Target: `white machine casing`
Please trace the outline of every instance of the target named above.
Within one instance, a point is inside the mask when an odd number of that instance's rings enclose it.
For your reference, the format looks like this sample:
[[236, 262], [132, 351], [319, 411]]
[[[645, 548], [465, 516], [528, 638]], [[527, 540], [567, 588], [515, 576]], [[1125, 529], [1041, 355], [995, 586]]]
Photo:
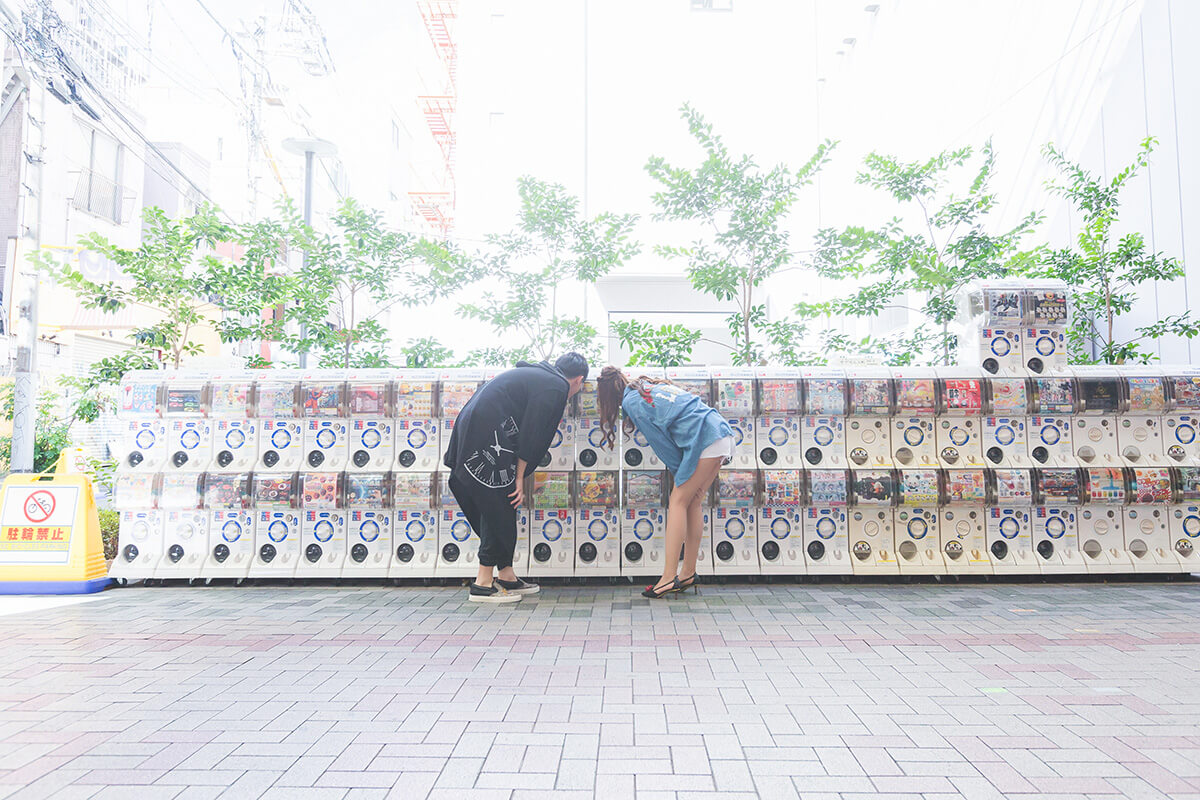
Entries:
[[527, 479], [528, 506], [520, 512], [520, 526], [526, 530], [528, 544], [528, 573], [534, 576], [572, 577], [575, 573], [576, 529], [573, 502], [573, 473], [538, 470]]
[[849, 511], [849, 536], [852, 568], [855, 575], [899, 575], [899, 567], [895, 551], [893, 508], [896, 496], [896, 477], [891, 469], [859, 469], [851, 471], [851, 495], [853, 504]]
[[1127, 552], [1134, 571], [1142, 573], [1172, 573], [1189, 571], [1186, 560], [1176, 548], [1171, 529], [1172, 503], [1177, 495], [1180, 477], [1168, 468], [1139, 467], [1129, 469], [1129, 503], [1126, 508], [1123, 549]]
[[209, 472], [243, 473], [254, 469], [258, 459], [259, 439], [259, 422], [253, 415], [253, 376], [246, 372], [214, 374], [210, 386], [210, 417], [213, 427], [212, 458], [207, 468]]
[[665, 471], [624, 470], [621, 474], [622, 482], [621, 537], [621, 574], [635, 576], [661, 576], [665, 555], [665, 527], [666, 521], [665, 502], [667, 495], [668, 476]]
[[843, 371], [830, 368], [806, 368], [801, 369], [802, 397], [802, 408], [800, 420], [801, 434], [801, 445], [804, 461], [803, 468], [845, 470], [848, 464], [846, 435], [848, 406], [846, 377]]
[[1022, 349], [1025, 297], [1024, 287], [1020, 282], [988, 280], [970, 283], [959, 295], [959, 318], [966, 323], [965, 333], [959, 339], [959, 363], [970, 367], [978, 366], [990, 375], [1024, 375], [1026, 371]]
[[157, 474], [138, 473], [118, 475], [115, 490], [115, 502], [120, 511], [117, 554], [107, 575], [123, 583], [130, 580], [152, 578], [163, 553], [163, 518], [158, 506], [158, 484], [161, 477]]
[[159, 503], [163, 518], [163, 552], [154, 574], [154, 579], [195, 579], [201, 576], [208, 536], [208, 519], [203, 507], [204, 474], [196, 472], [177, 472], [162, 475]]
[[564, 415], [558, 425], [547, 452], [538, 468], [553, 471], [569, 471], [574, 469], [576, 460], [575, 453], [576, 436], [575, 431], [575, 419], [569, 415]]
[[619, 472], [584, 471], [575, 473], [576, 498], [577, 504], [575, 534], [576, 549], [574, 563], [576, 576], [616, 576], [621, 574], [621, 528], [619, 516]]
[[935, 429], [936, 445], [940, 465], [945, 468], [985, 467], [982, 445], [984, 382], [978, 370], [972, 371], [962, 368], [943, 368], [938, 370], [940, 407]]
[[716, 574], [754, 575], [759, 573], [758, 540], [757, 529], [759, 500], [758, 495], [757, 472], [753, 470], [722, 470], [713, 485], [713, 521], [712, 536], [714, 560], [713, 569]]
[[1164, 450], [1172, 466], [1187, 467], [1200, 467], [1200, 367], [1173, 368], [1167, 375], [1168, 395], [1168, 410], [1163, 419], [1163, 432]]
[[756, 469], [758, 459], [755, 436], [756, 426], [756, 410], [754, 369], [749, 367], [725, 366], [713, 368], [711, 372], [714, 389], [714, 408], [723, 416], [733, 429], [734, 441], [733, 461], [727, 467], [738, 470]]
[[755, 380], [757, 415], [754, 421], [754, 434], [757, 468], [762, 469], [800, 469], [805, 466], [800, 414], [802, 410], [799, 368], [763, 367], [756, 370]]
[[[1112, 467], [1088, 467], [1083, 469], [1084, 485], [1078, 521], [1079, 546], [1089, 573], [1104, 574], [1133, 572], [1135, 568], [1124, 537], [1124, 510], [1130, 498], [1124, 468]], [[1163, 469], [1164, 485], [1169, 496], [1170, 481], [1167, 469]], [[1165, 501], [1160, 513], [1165, 533]]]
[[982, 421], [982, 449], [986, 466], [993, 468], [1028, 468], [1032, 466], [1029, 450], [1029, 425], [1033, 410], [1031, 388], [1027, 379], [1014, 377], [994, 377], [985, 382], [985, 414]]
[[297, 415], [297, 396], [300, 373], [292, 369], [267, 372], [268, 377], [256, 383], [255, 399], [259, 433], [259, 454], [255, 471], [288, 473], [300, 470], [304, 462], [304, 447], [302, 422]]
[[804, 473], [806, 488], [806, 507], [802, 509], [804, 532], [804, 551], [807, 573], [811, 575], [849, 575], [853, 573], [848, 532], [848, 480], [846, 470], [830, 469], [811, 469]]
[[302, 377], [300, 396], [303, 431], [304, 464], [300, 469], [328, 472], [339, 472], [345, 470], [348, 462], [350, 421], [346, 409], [347, 389], [345, 373], [339, 372], [308, 373]]
[[1031, 380], [1035, 407], [1034, 415], [1030, 417], [1028, 432], [1029, 453], [1032, 463], [1036, 466], [1052, 468], [1065, 468], [1075, 466], [1077, 462], [1073, 445], [1074, 427], [1074, 413], [1077, 401], [1076, 382], [1069, 376], [1057, 375], [1036, 377]]
[[347, 375], [347, 413], [349, 421], [349, 438], [346, 471], [352, 473], [380, 473], [390, 470], [395, 457], [395, 416], [393, 412], [391, 371], [380, 369], [350, 371]]
[[597, 391], [597, 381], [593, 378], [588, 378], [574, 398], [575, 454], [575, 470], [610, 471], [619, 469], [622, 451], [621, 438], [621, 424], [618, 417], [616, 424], [614, 447], [610, 450], [605, 444], [605, 436], [600, 426], [600, 421]]
[[760, 492], [761, 500], [757, 529], [759, 562], [762, 573], [802, 575], [807, 573], [805, 558], [802, 508], [803, 500], [802, 471], [798, 469], [788, 470], [771, 469], [759, 472], [761, 484]]
[[1040, 575], [1039, 559], [1034, 549], [1033, 523], [1034, 483], [1032, 470], [1021, 468], [1001, 468], [988, 471], [988, 504], [986, 510], [986, 527], [989, 558], [995, 575]]
[[987, 481], [984, 469], [948, 469], [943, 472], [942, 494], [944, 503], [940, 510], [940, 534], [941, 550], [949, 574], [989, 575], [994, 574], [988, 548], [985, 506], [987, 498]]
[[347, 552], [347, 515], [343, 500], [342, 474], [331, 472], [313, 472], [301, 474], [301, 552], [296, 571], [297, 577], [316, 578], [341, 578]]
[[1167, 412], [1168, 405], [1165, 379], [1160, 371], [1142, 367], [1122, 369], [1124, 409], [1117, 422], [1118, 451], [1126, 467], [1168, 467], [1171, 463], [1165, 452], [1163, 437], [1163, 417]]
[[128, 372], [122, 379], [118, 397], [117, 416], [123, 427], [122, 444], [125, 450], [117, 465], [117, 472], [156, 473], [165, 465], [168, 450], [166, 431], [160, 412], [161, 382], [163, 373], [159, 371], [141, 370]]
[[433, 577], [439, 560], [439, 517], [441, 513], [437, 495], [438, 487], [437, 473], [404, 472], [393, 474], [392, 500], [394, 507], [394, 523], [392, 527], [392, 557], [388, 577], [393, 578]]
[[246, 578], [255, 555], [254, 514], [251, 508], [252, 492], [250, 472], [237, 473], [210, 473], [206, 475], [204, 505], [208, 515], [206, 556], [201, 571], [201, 577], [209, 581], [217, 578], [242, 579]]
[[472, 577], [477, 575], [479, 538], [471, 528], [470, 524], [448, 487], [448, 473], [438, 473], [440, 481], [438, 495], [439, 501], [437, 535], [437, 558], [434, 573], [436, 577]]
[[1028, 370], [1035, 374], [1058, 374], [1066, 371], [1068, 356], [1066, 338], [1066, 330], [1069, 324], [1069, 295], [1066, 283], [1060, 280], [1048, 279], [1044, 280], [1024, 281], [1025, 294], [1024, 303], [1026, 324], [1022, 344], [1025, 363]]
[[389, 476], [383, 472], [345, 475], [345, 505], [347, 516], [347, 555], [341, 576], [349, 578], [385, 578], [389, 576], [392, 558], [394, 514]]
[[392, 469], [398, 472], [432, 473], [442, 468], [442, 457], [449, 435], [442, 432], [438, 401], [438, 387], [439, 373], [434, 370], [402, 370], [394, 373], [393, 396], [394, 414], [394, 459]]
[[1114, 467], [1123, 466], [1118, 445], [1118, 415], [1124, 412], [1123, 382], [1115, 366], [1075, 366], [1071, 369], [1076, 379], [1077, 405], [1072, 436], [1076, 460], [1081, 466]]
[[846, 422], [846, 446], [848, 465], [853, 469], [889, 469], [893, 465], [891, 435], [892, 416], [894, 409], [894, 399], [890, 373], [884, 368], [863, 367], [846, 369], [849, 404]]
[[1171, 548], [1180, 564], [1180, 572], [1200, 572], [1200, 467], [1182, 467], [1172, 470], [1174, 489], [1173, 504], [1169, 510], [1168, 518]]
[[167, 457], [163, 467], [165, 472], [177, 471], [198, 473], [206, 470], [212, 458], [213, 448], [213, 426], [208, 416], [207, 380], [204, 375], [174, 372], [166, 376], [163, 387], [163, 408], [164, 424], [167, 435]]
[[897, 467], [908, 469], [936, 467], [939, 462], [935, 420], [939, 410], [938, 383], [935, 370], [927, 367], [907, 367], [892, 370], [895, 404], [891, 436], [892, 459]]
[[254, 488], [255, 540], [254, 556], [248, 575], [252, 578], [293, 578], [301, 556], [301, 527], [300, 512], [297, 507], [299, 492], [299, 476], [295, 473], [273, 474], [255, 473], [253, 477]]
[[895, 524], [895, 540], [893, 548], [900, 573], [928, 575], [946, 574], [947, 569], [941, 548], [940, 519], [940, 483], [938, 470], [931, 468], [897, 469], [897, 505], [894, 512]]
[[1036, 503], [1033, 514], [1034, 530], [1034, 548], [1042, 574], [1083, 574], [1087, 572], [1087, 566], [1079, 546], [1078, 528], [1079, 504], [1082, 498], [1082, 480], [1078, 468], [1042, 468], [1034, 471]]

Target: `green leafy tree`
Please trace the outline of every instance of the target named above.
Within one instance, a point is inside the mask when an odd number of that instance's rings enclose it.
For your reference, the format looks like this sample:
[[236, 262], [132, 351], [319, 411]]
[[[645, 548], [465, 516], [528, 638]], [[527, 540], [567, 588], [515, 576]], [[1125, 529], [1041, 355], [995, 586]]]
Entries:
[[520, 206], [516, 228], [509, 233], [489, 236], [486, 252], [479, 256], [480, 271], [500, 285], [499, 291], [488, 291], [479, 303], [462, 303], [457, 312], [465, 318], [483, 321], [499, 338], [499, 343], [470, 351], [465, 362], [471, 364], [505, 365], [522, 358], [546, 359], [561, 351], [576, 350], [598, 361], [602, 355], [595, 328], [580, 317], [563, 312], [560, 291], [570, 283], [590, 284], [639, 253], [640, 245], [630, 238], [637, 216], [603, 213], [589, 220], [583, 217], [577, 198], [569, 194], [563, 186], [524, 176], [517, 181]]
[[1142, 141], [1133, 161], [1106, 181], [1069, 159], [1050, 142], [1042, 152], [1060, 175], [1046, 184], [1052, 193], [1067, 200], [1079, 215], [1081, 223], [1075, 246], [1050, 251], [1034, 273], [1067, 281], [1072, 302], [1069, 342], [1072, 361], [1086, 363], [1146, 363], [1156, 358], [1143, 344], [1171, 334], [1191, 339], [1200, 331], [1200, 324], [1188, 312], [1159, 318], [1150, 324], [1119, 331], [1118, 319], [1132, 309], [1146, 282], [1172, 281], [1185, 275], [1182, 261], [1148, 251], [1143, 235], [1134, 231], [1118, 238], [1112, 230], [1119, 217], [1121, 191], [1147, 166], [1157, 140], [1150, 136]]
[[[33, 472], [44, 472], [52, 468], [60, 453], [72, 445], [70, 419], [62, 416], [57, 406], [58, 398], [54, 392], [44, 391], [39, 394], [36, 410]], [[0, 416], [11, 424], [14, 417], [14, 386], [10, 383], [0, 384]], [[0, 464], [6, 472], [10, 469], [12, 448], [12, 436], [0, 436]]]
[[702, 337], [701, 333], [678, 324], [655, 326], [636, 320], [614, 322], [611, 326], [622, 346], [631, 351], [628, 366], [647, 366], [670, 367], [684, 365], [690, 361], [693, 349]]
[[702, 115], [687, 104], [680, 111], [691, 133], [704, 151], [704, 160], [694, 168], [673, 166], [661, 157], [650, 157], [645, 169], [662, 188], [652, 196], [658, 210], [654, 217], [657, 221], [685, 221], [699, 224], [703, 235], [687, 246], [657, 246], [658, 254], [683, 260], [694, 288], [723, 300], [735, 302], [737, 309], [727, 320], [734, 343], [731, 360], [738, 364], [756, 364], [769, 359], [795, 364], [808, 358], [798, 345], [808, 333], [805, 319], [768, 320], [767, 307], [761, 292], [764, 281], [785, 270], [797, 268], [784, 222], [802, 187], [809, 185], [828, 160], [835, 143], [829, 140], [819, 145], [810, 159], [796, 170], [780, 163], [769, 170], [761, 169], [749, 155], [734, 156]]
[[453, 362], [453, 351], [445, 347], [436, 339], [431, 336], [417, 339], [410, 339], [406, 345], [399, 350], [403, 366], [411, 368], [428, 368], [450, 366]]
[[855, 182], [883, 192], [900, 205], [906, 217], [895, 217], [877, 228], [853, 226], [840, 230], [825, 228], [818, 232], [813, 265], [821, 275], [856, 285], [845, 295], [824, 303], [797, 305], [797, 313], [808, 319], [820, 316], [876, 317], [885, 310], [901, 308], [913, 313], [917, 323], [908, 331], [857, 340], [841, 335], [830, 335], [826, 345], [833, 351], [884, 354], [890, 364], [954, 363], [958, 341], [951, 328], [956, 315], [956, 296], [967, 283], [976, 278], [999, 277], [1028, 270], [1038, 260], [1037, 250], [1021, 250], [1022, 243], [1042, 219], [1039, 213], [1030, 213], [1010, 229], [997, 233], [989, 232], [989, 216], [998, 204], [991, 187], [996, 159], [989, 140], [980, 151], [981, 158], [965, 191], [957, 194], [946, 188], [956, 170], [966, 167], [974, 151], [969, 147], [939, 153], [924, 161], [904, 162], [890, 155], [869, 154]]

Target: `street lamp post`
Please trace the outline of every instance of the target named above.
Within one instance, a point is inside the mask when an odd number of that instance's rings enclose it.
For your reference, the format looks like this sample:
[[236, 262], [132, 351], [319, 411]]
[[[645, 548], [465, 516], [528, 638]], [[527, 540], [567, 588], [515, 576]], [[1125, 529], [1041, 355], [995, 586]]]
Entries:
[[[336, 155], [337, 149], [335, 144], [326, 140], [315, 138], [288, 138], [281, 143], [286, 151], [298, 155], [303, 155], [305, 159], [305, 168], [303, 214], [305, 225], [312, 226], [313, 179], [314, 157], [330, 157]], [[307, 350], [302, 350], [298, 355], [299, 366], [304, 369], [307, 365]], [[307, 327], [302, 321], [299, 334], [303, 340], [307, 332]], [[308, 255], [307, 249], [302, 253], [303, 265], [307, 267]]]

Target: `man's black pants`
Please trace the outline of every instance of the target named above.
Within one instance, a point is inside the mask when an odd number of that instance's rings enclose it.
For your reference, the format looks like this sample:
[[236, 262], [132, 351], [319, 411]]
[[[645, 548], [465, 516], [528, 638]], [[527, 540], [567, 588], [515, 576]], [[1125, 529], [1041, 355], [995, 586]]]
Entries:
[[477, 484], [473, 486], [462, 482], [451, 476], [448, 481], [448, 486], [474, 532], [480, 538], [479, 555], [479, 564], [501, 569], [512, 566], [517, 539], [517, 510], [512, 506], [508, 493], [511, 489], [489, 489]]

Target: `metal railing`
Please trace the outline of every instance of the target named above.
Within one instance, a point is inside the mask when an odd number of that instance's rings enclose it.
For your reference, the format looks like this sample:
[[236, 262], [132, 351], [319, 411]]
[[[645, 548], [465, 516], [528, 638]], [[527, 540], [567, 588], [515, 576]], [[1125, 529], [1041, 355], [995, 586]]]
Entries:
[[91, 170], [80, 170], [73, 200], [74, 208], [109, 220], [116, 224], [124, 222], [123, 203], [126, 193], [125, 187]]

